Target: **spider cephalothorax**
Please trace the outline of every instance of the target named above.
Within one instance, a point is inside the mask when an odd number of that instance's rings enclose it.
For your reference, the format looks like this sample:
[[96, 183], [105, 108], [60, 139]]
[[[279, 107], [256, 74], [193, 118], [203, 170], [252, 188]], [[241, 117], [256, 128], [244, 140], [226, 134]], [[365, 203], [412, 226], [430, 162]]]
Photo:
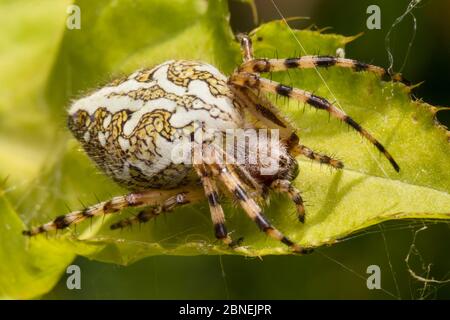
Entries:
[[[168, 61], [153, 68], [140, 70], [125, 78], [114, 81], [89, 95], [74, 102], [69, 110], [68, 125], [87, 153], [106, 174], [133, 192], [74, 212], [60, 216], [48, 223], [23, 232], [30, 236], [53, 230], [62, 229], [91, 217], [119, 211], [127, 207], [146, 207], [137, 216], [116, 222], [111, 228], [121, 228], [137, 222], [145, 222], [163, 212], [169, 211], [178, 206], [208, 199], [216, 237], [229, 245], [234, 245], [225, 227], [225, 217], [218, 195], [225, 193], [233, 197], [261, 230], [300, 253], [308, 251], [290, 240], [268, 222], [260, 205], [270, 190], [287, 194], [296, 206], [299, 220], [305, 222], [305, 211], [299, 190], [291, 183], [298, 173], [298, 165], [294, 157], [301, 155], [336, 168], [342, 168], [343, 164], [339, 161], [315, 152], [301, 144], [296, 129], [263, 94], [267, 92], [289, 97], [306, 103], [315, 108], [324, 110], [349, 125], [372, 143], [391, 163], [397, 172], [399, 167], [392, 157], [380, 143], [354, 120], [326, 100], [311, 93], [260, 77], [259, 73], [282, 71], [293, 68], [331, 67], [336, 66], [377, 73], [384, 79], [389, 76], [385, 69], [353, 60], [328, 56], [307, 56], [285, 59], [253, 59], [250, 38], [241, 35], [240, 39], [244, 63], [228, 78], [209, 64], [192, 61]], [[230, 132], [234, 132], [233, 139], [223, 139], [230, 136]], [[393, 81], [401, 80], [400, 76], [394, 76]]]

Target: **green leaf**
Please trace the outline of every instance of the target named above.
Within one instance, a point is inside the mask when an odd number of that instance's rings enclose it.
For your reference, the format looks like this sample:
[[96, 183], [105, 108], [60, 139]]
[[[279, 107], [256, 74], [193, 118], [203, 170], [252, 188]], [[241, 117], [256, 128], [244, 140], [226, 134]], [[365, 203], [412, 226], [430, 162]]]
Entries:
[[44, 294], [54, 286], [58, 280], [65, 267], [73, 260], [75, 256], [72, 250], [66, 245], [49, 241], [44, 238], [34, 239], [30, 243], [29, 239], [19, 236], [24, 227], [23, 223], [18, 216], [4, 194], [0, 189], [0, 223], [1, 227], [0, 238], [2, 245], [0, 252], [0, 272], [1, 276], [0, 281], [0, 297], [4, 299], [14, 298], [15, 299], [21, 299], [32, 298]]
[[[390, 219], [450, 219], [450, 169], [448, 136], [446, 131], [435, 124], [435, 108], [410, 98], [410, 88], [403, 85], [383, 82], [374, 75], [335, 68], [320, 71], [324, 81], [312, 70], [293, 71], [273, 75], [273, 79], [304, 89], [338, 102], [343, 109], [384, 143], [402, 167], [398, 175], [381, 156], [356, 134], [335, 120], [328, 120], [328, 115], [297, 104], [278, 99], [277, 103], [300, 126], [302, 143], [314, 149], [334, 155], [343, 160], [346, 166], [344, 170], [336, 171], [299, 158], [301, 171], [296, 183], [308, 204], [306, 225], [298, 223], [292, 206], [286, 198], [275, 195], [266, 212], [275, 225], [294, 240], [308, 247], [328, 244], [368, 226]], [[40, 136], [41, 140], [23, 137], [49, 151], [44, 163], [34, 166], [28, 163], [34, 178], [27, 186], [30, 191], [22, 198], [19, 192], [23, 187], [10, 195], [28, 225], [43, 223], [67, 211], [66, 205], [73, 209], [105, 199], [126, 192], [97, 172], [92, 163], [79, 149], [79, 145], [63, 127], [66, 107], [72, 99], [124, 73], [128, 73], [142, 66], [151, 66], [166, 60], [179, 58], [201, 60], [214, 64], [227, 75], [240, 63], [239, 49], [228, 24], [227, 1], [178, 0], [174, 1], [90, 1], [76, 1], [80, 7], [82, 18], [81, 30], [66, 30], [46, 87], [48, 118], [40, 119], [42, 126], [25, 131]], [[225, 206], [228, 228], [235, 238], [244, 236], [244, 247], [231, 251], [214, 239], [207, 202], [179, 209], [164, 217], [132, 230], [110, 231], [108, 225], [134, 212], [128, 211], [116, 216], [110, 216], [77, 226], [77, 232], [66, 232], [50, 239], [40, 238], [38, 243], [32, 241], [28, 244], [40, 255], [47, 250], [38, 246], [46, 243], [71, 255], [77, 253], [100, 261], [128, 264], [151, 255], [241, 254], [255, 256], [290, 253], [286, 247], [262, 234], [240, 209], [236, 210], [230, 203]], [[287, 57], [306, 53], [335, 55], [338, 48], [343, 48], [352, 38], [306, 30], [291, 32], [282, 22], [276, 21], [263, 25], [252, 33], [256, 57]], [[14, 182], [19, 181], [13, 176], [20, 174], [13, 165], [4, 165], [0, 174], [11, 175]], [[18, 251], [25, 252], [20, 232], [8, 236], [17, 240]], [[4, 208], [9, 213], [5, 219], [13, 221], [16, 213]], [[39, 131], [42, 127], [50, 133], [43, 137]]]
[[[54, 131], [58, 124], [49, 122], [46, 104], [42, 98], [42, 92], [61, 33], [68, 1], [42, 0], [38, 5], [33, 1], [3, 1], [0, 5], [0, 20], [2, 24], [0, 31], [0, 67], [2, 71], [0, 77], [0, 171], [0, 298], [32, 298], [48, 292], [57, 282], [66, 267], [75, 256], [73, 250], [67, 250], [67, 245], [58, 243], [52, 244], [44, 238], [30, 241], [21, 237], [21, 232], [25, 226], [19, 217], [15, 207], [25, 199], [30, 186], [36, 186], [35, 180], [40, 174], [40, 167], [46, 160]], [[7, 176], [7, 188], [2, 184]]]

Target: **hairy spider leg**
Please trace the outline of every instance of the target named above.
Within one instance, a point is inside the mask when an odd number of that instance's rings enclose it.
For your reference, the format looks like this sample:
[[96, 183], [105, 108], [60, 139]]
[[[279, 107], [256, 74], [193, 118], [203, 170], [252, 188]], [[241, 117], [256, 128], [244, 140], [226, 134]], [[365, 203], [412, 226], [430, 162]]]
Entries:
[[255, 180], [245, 167], [236, 163], [236, 159], [225, 151], [214, 144], [209, 146], [214, 149], [221, 158], [225, 160], [224, 164], [231, 173], [248, 187], [252, 189], [252, 191], [256, 192], [254, 195], [257, 197], [263, 197], [265, 191], [263, 186]]
[[262, 92], [258, 95], [248, 88], [241, 87], [236, 89], [236, 93], [248, 108], [250, 112], [255, 118], [271, 128], [279, 129], [281, 137], [286, 140], [290, 153], [294, 155], [302, 155], [307, 157], [312, 160], [317, 161], [321, 163], [326, 164], [338, 169], [343, 168], [343, 163], [327, 155], [318, 153], [303, 145], [299, 144], [299, 139], [296, 132], [297, 130], [287, 117], [282, 114], [279, 109], [272, 104], [270, 102]]
[[[261, 230], [271, 237], [283, 243], [291, 248], [294, 252], [303, 254], [311, 252], [311, 250], [303, 247], [293, 242], [272, 225], [270, 223], [264, 215], [261, 208], [253, 199], [249, 197], [247, 193], [242, 186], [242, 183], [223, 165], [214, 149], [212, 149], [206, 153], [214, 158], [210, 159], [205, 159], [206, 166], [210, 168], [214, 175], [218, 177], [227, 189], [239, 202], [241, 206], [247, 214], [257, 225]], [[208, 148], [210, 146], [204, 145]]]
[[216, 238], [222, 241], [226, 244], [232, 246], [234, 243], [231, 238], [228, 234], [227, 229], [225, 223], [225, 216], [220, 202], [219, 195], [219, 191], [216, 184], [214, 179], [212, 177], [212, 173], [208, 171], [204, 164], [194, 164], [194, 167], [199, 177], [200, 177], [209, 206], [212, 220], [214, 228]]
[[289, 69], [303, 69], [319, 67], [324, 67], [328, 68], [333, 66], [352, 69], [357, 72], [366, 71], [374, 73], [380, 76], [385, 81], [401, 82], [409, 85], [410, 83], [399, 74], [390, 75], [387, 69], [355, 60], [330, 56], [303, 56], [298, 58], [276, 59], [268, 59], [264, 58], [245, 61], [238, 69], [239, 72], [259, 73], [285, 71]]
[[278, 179], [273, 181], [270, 188], [277, 192], [287, 194], [295, 205], [297, 211], [298, 219], [301, 223], [305, 223], [305, 212], [304, 203], [299, 190], [288, 180], [284, 179]]
[[233, 74], [230, 78], [230, 82], [238, 86], [242, 86], [276, 94], [294, 99], [308, 104], [317, 109], [325, 110], [335, 117], [348, 124], [368, 140], [386, 157], [397, 172], [400, 170], [399, 166], [390, 154], [381, 143], [377, 140], [366, 130], [343, 111], [336, 107], [324, 98], [315, 95], [309, 92], [266, 79], [262, 78], [256, 74], [243, 72]]
[[117, 213], [128, 207], [143, 207], [158, 204], [161, 200], [159, 199], [166, 199], [176, 194], [184, 193], [184, 202], [193, 201], [198, 197], [194, 192], [177, 190], [149, 190], [141, 192], [131, 193], [122, 196], [118, 196], [111, 199], [88, 207], [83, 210], [75, 211], [57, 217], [48, 223], [23, 231], [23, 234], [27, 236], [33, 236], [55, 230], [64, 229], [74, 224], [77, 224], [89, 218], [97, 216], [101, 216], [106, 214]]
[[232, 89], [233, 91], [246, 107], [250, 114], [256, 119], [270, 128], [279, 130], [281, 138], [287, 139], [298, 130], [295, 127], [285, 115], [265, 97], [263, 93], [256, 94], [253, 90], [245, 87], [237, 87]]
[[345, 166], [344, 165], [341, 161], [324, 154], [318, 153], [307, 147], [301, 144], [299, 144], [291, 150], [294, 155], [299, 154], [304, 156], [314, 161], [316, 161], [322, 164], [325, 164], [337, 169], [341, 169]]
[[[248, 87], [239, 87], [237, 88], [232, 88], [233, 92], [242, 100], [244, 105], [247, 106], [249, 111], [257, 120], [271, 128], [274, 128], [280, 130], [280, 136], [286, 140], [289, 150], [292, 151], [299, 150], [298, 154], [302, 154], [302, 149], [298, 144], [299, 138], [297, 133], [298, 129], [279, 109], [279, 108], [272, 104], [268, 98], [263, 93], [259, 91], [256, 93]], [[245, 34], [239, 34], [238, 37], [241, 47], [241, 51], [244, 63], [239, 69], [240, 72], [242, 66], [257, 65], [251, 62], [255, 61], [253, 57], [253, 51], [251, 38]], [[254, 69], [252, 67], [248, 69]]]
[[145, 223], [163, 213], [168, 213], [181, 206], [187, 204], [191, 204], [200, 201], [202, 198], [202, 193], [196, 190], [189, 193], [189, 194], [185, 191], [177, 193], [164, 200], [149, 207], [141, 211], [135, 216], [128, 218], [120, 220], [110, 226], [111, 230], [126, 228], [124, 227], [130, 226], [137, 223]]

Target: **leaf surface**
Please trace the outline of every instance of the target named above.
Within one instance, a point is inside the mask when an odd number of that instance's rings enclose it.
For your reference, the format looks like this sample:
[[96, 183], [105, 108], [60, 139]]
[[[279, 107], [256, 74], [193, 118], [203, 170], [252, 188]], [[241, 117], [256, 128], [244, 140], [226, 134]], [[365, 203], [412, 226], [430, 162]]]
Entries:
[[[225, 205], [228, 227], [234, 238], [244, 237], [243, 247], [231, 251], [215, 240], [207, 202], [178, 209], [163, 217], [131, 230], [110, 231], [109, 224], [135, 212], [127, 209], [120, 215], [106, 217], [81, 224], [70, 232], [27, 242], [20, 235], [21, 226], [15, 207], [27, 224], [40, 224], [68, 211], [67, 207], [73, 210], [126, 192], [99, 173], [64, 127], [65, 109], [71, 100], [116, 77], [144, 66], [152, 66], [169, 59], [195, 59], [214, 64], [228, 76], [240, 62], [239, 48], [233, 37], [228, 21], [228, 9], [225, 1], [178, 0], [174, 1], [76, 1], [82, 10], [82, 30], [66, 30], [45, 87], [46, 105], [28, 104], [29, 112], [45, 109], [45, 117], [29, 120], [21, 116], [20, 121], [30, 121], [30, 127], [20, 135], [16, 130], [17, 143], [4, 144], [5, 155], [1, 159], [1, 174], [11, 176], [12, 183], [20, 187], [1, 199], [2, 228], [7, 225], [15, 226], [4, 235], [10, 240], [2, 241], [3, 251], [9, 255], [11, 242], [21, 258], [6, 267], [9, 272], [21, 264], [36, 266], [39, 257], [47, 257], [42, 265], [51, 264], [54, 256], [59, 256], [59, 268], [46, 283], [47, 287], [56, 281], [64, 265], [77, 253], [99, 261], [128, 264], [151, 255], [239, 254], [255, 256], [290, 253], [286, 247], [262, 234], [243, 212], [229, 203]], [[340, 172], [299, 157], [300, 173], [295, 182], [307, 203], [307, 223], [303, 225], [296, 221], [294, 208], [285, 197], [275, 195], [265, 211], [273, 224], [294, 240], [305, 246], [331, 244], [357, 231], [383, 221], [397, 219], [450, 219], [450, 150], [447, 132], [434, 121], [437, 108], [410, 98], [410, 88], [398, 83], [383, 82], [373, 74], [335, 68], [323, 70], [300, 70], [272, 75], [275, 80], [307, 90], [334, 101], [383, 143], [400, 164], [401, 172], [397, 174], [374, 148], [345, 126], [325, 113], [297, 103], [272, 97], [300, 129], [302, 143], [315, 150], [336, 156], [346, 164]], [[252, 33], [256, 57], [287, 57], [309, 54], [335, 55], [337, 49], [345, 47], [353, 38], [307, 30], [291, 31], [279, 20], [262, 25]], [[23, 284], [31, 278], [45, 279], [40, 271], [31, 268], [17, 276]], [[27, 156], [21, 163], [17, 147], [29, 156], [28, 146], [46, 161], [33, 162]], [[33, 296], [39, 293], [16, 290], [8, 285], [5, 296]], [[3, 104], [1, 111], [12, 117], [11, 107]], [[4, 129], [0, 134], [0, 141], [7, 141]], [[1, 284], [10, 282], [1, 275]], [[45, 135], [40, 129], [44, 123]], [[12, 90], [18, 83], [11, 83]]]

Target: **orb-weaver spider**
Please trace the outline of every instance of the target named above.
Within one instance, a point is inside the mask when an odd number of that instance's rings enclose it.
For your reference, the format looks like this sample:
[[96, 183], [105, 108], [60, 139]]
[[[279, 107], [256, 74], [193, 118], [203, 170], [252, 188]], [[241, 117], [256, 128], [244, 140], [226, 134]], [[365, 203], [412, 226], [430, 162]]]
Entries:
[[[399, 166], [382, 144], [350, 117], [325, 99], [308, 92], [260, 77], [260, 73], [283, 71], [293, 68], [336, 67], [351, 68], [355, 71], [368, 71], [378, 74], [385, 80], [403, 81], [400, 75], [390, 76], [385, 69], [353, 60], [329, 56], [307, 56], [285, 59], [254, 59], [252, 51], [252, 43], [248, 36], [242, 34], [239, 38], [244, 62], [227, 78], [214, 67], [205, 63], [190, 61], [168, 61], [153, 68], [140, 70], [123, 79], [119, 79], [74, 102], [69, 110], [68, 125], [87, 153], [106, 174], [133, 192], [56, 218], [50, 222], [23, 232], [26, 236], [32, 236], [52, 230], [63, 229], [91, 217], [118, 212], [127, 207], [147, 207], [134, 217], [122, 220], [112, 225], [112, 229], [122, 228], [137, 222], [145, 222], [178, 206], [208, 199], [216, 237], [231, 246], [236, 245], [227, 232], [224, 213], [219, 198], [219, 193], [226, 192], [238, 201], [246, 213], [262, 231], [290, 247], [294, 252], [303, 253], [310, 251], [287, 238], [266, 219], [260, 205], [261, 200], [267, 198], [269, 190], [287, 194], [296, 206], [299, 220], [305, 222], [305, 211], [300, 191], [290, 183], [298, 174], [296, 156], [301, 155], [339, 169], [343, 167], [343, 163], [326, 155], [317, 153], [300, 143], [296, 129], [280, 111], [265, 97], [264, 93], [272, 93], [301, 101], [315, 108], [323, 110], [349, 125], [372, 143], [390, 162], [395, 170], [399, 172]], [[256, 120], [265, 127], [279, 131], [278, 147], [270, 151], [278, 166], [276, 171], [265, 175], [261, 174], [261, 167], [265, 165], [258, 159], [256, 163], [229, 161], [223, 161], [229, 153], [213, 138], [197, 141], [195, 133], [211, 129], [223, 136], [228, 129], [255, 128], [255, 122], [248, 119]], [[200, 153], [200, 160], [189, 163], [174, 163], [172, 154], [176, 143], [187, 145], [192, 152], [189, 157]], [[261, 155], [260, 148], [268, 139], [262, 139], [255, 145], [243, 147], [244, 158], [248, 160], [250, 154]]]

